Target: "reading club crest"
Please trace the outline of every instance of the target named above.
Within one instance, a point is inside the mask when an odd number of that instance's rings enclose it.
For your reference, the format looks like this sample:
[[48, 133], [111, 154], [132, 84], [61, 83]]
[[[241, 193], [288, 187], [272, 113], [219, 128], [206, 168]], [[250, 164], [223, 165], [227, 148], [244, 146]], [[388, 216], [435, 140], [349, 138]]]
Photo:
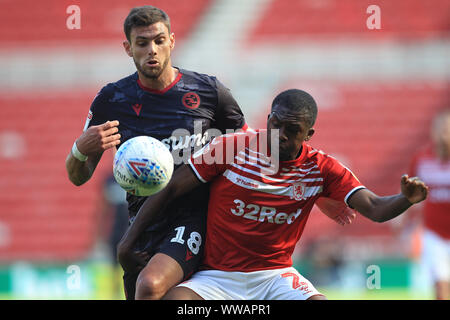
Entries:
[[293, 183], [292, 188], [293, 186], [293, 198], [298, 201], [306, 199], [305, 196], [305, 190], [306, 188], [304, 183], [300, 182], [295, 182], [297, 183]]
[[200, 104], [200, 98], [198, 94], [194, 92], [189, 92], [185, 94], [184, 94], [182, 98], [182, 102], [184, 106], [190, 109], [196, 109]]

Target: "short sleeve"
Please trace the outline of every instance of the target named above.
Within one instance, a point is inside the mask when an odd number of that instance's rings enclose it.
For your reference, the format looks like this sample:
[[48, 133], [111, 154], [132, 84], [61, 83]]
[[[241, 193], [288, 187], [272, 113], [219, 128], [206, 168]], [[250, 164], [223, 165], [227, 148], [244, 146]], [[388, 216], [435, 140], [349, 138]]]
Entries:
[[94, 98], [89, 110], [89, 111], [83, 130], [84, 131], [91, 126], [98, 125], [103, 123], [109, 120], [106, 116], [105, 110], [106, 110], [108, 103], [110, 94], [109, 93], [109, 89], [107, 85], [100, 90]]
[[242, 129], [245, 131], [247, 128], [246, 122], [244, 116], [240, 107], [232, 95], [229, 89], [216, 79], [217, 92], [218, 96], [218, 105], [216, 117], [215, 125], [218, 129], [224, 133], [226, 133], [226, 129], [234, 129], [232, 130]]
[[216, 176], [220, 175], [225, 171], [227, 167], [226, 150], [226, 135], [222, 135], [213, 139], [201, 149], [194, 153], [188, 161], [188, 163], [195, 174], [200, 181], [205, 183], [213, 180]]
[[344, 201], [348, 206], [348, 199], [357, 191], [361, 189], [365, 188], [356, 177], [351, 170], [344, 166], [339, 161], [332, 157], [329, 156], [325, 159], [326, 163], [324, 166], [325, 175], [324, 188], [324, 194], [323, 196], [332, 198], [333, 200]]

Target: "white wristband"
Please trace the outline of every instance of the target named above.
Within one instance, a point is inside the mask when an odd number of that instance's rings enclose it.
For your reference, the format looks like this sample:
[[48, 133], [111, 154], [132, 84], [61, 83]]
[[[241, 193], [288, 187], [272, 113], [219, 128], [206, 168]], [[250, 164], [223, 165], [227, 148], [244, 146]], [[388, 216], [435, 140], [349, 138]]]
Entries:
[[88, 158], [89, 157], [81, 153], [78, 149], [75, 141], [72, 148], [72, 155], [77, 159], [82, 162], [85, 162]]

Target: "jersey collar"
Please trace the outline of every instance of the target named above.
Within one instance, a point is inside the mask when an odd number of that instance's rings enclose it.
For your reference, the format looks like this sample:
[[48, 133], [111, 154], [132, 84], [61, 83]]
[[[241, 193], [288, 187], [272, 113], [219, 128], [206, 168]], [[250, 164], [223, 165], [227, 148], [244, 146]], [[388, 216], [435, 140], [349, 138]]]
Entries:
[[178, 83], [182, 76], [182, 75], [181, 71], [179, 71], [177, 76], [174, 81], [165, 88], [161, 90], [156, 90], [151, 88], [145, 87], [140, 81], [138, 77], [137, 82], [139, 86], [141, 89], [150, 93], [157, 94], [163, 94], [165, 93]]

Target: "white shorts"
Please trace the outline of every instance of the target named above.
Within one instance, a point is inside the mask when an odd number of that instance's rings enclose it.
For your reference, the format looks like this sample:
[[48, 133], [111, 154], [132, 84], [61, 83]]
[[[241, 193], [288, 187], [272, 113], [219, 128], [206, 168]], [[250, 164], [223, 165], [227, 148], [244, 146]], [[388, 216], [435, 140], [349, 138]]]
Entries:
[[206, 300], [305, 300], [314, 295], [321, 295], [308, 280], [301, 276], [295, 268], [290, 267], [288, 268], [248, 272], [232, 272], [216, 270], [210, 270], [200, 271], [196, 273], [188, 280], [178, 285], [192, 290]]
[[450, 240], [444, 239], [437, 234], [429, 230], [424, 229], [423, 238], [422, 260], [426, 269], [430, 274], [433, 282], [440, 281], [450, 281]]

